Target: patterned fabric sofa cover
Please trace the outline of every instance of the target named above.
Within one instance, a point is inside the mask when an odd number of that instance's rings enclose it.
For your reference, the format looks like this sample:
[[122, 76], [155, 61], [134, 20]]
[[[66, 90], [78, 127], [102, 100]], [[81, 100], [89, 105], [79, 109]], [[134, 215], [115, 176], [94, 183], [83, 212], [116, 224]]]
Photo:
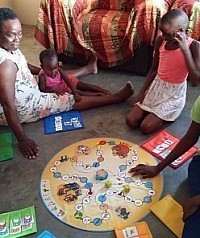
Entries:
[[122, 64], [132, 58], [136, 49], [145, 46], [153, 46], [156, 38], [159, 33], [158, 29], [160, 18], [168, 11], [172, 8], [183, 8], [187, 13], [190, 18], [189, 31], [190, 36], [198, 40], [200, 39], [200, 2], [192, 0], [103, 0], [41, 0], [38, 18], [35, 31], [35, 37], [45, 48], [54, 48], [58, 54], [63, 53], [68, 56], [81, 56], [87, 58], [91, 53], [96, 54], [99, 60], [99, 64], [103, 66], [110, 67]]

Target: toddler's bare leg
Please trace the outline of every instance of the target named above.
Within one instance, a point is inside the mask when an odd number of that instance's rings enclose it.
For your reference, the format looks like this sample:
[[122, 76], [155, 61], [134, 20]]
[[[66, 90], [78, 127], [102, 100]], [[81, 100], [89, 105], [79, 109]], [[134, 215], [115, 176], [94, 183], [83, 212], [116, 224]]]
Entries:
[[80, 101], [79, 102], [75, 102], [74, 107], [74, 109], [81, 110], [93, 108], [107, 105], [119, 103], [126, 101], [129, 97], [133, 95], [134, 91], [132, 84], [129, 81], [126, 86], [118, 92], [114, 94], [106, 96], [82, 96]]
[[99, 95], [103, 94], [101, 95], [105, 94], [103, 95], [108, 95], [113, 94], [110, 91], [96, 85], [88, 83], [86, 83], [82, 81], [78, 81], [77, 85], [77, 89], [79, 89], [81, 91], [85, 91], [99, 93], [102, 93], [100, 94]]

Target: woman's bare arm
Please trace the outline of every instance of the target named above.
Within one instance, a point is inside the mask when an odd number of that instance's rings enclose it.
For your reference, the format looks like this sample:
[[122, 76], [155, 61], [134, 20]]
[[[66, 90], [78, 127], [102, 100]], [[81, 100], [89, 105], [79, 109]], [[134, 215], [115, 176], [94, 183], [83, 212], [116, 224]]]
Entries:
[[28, 138], [24, 132], [18, 117], [17, 110], [15, 104], [15, 83], [17, 70], [17, 66], [11, 61], [7, 60], [0, 64], [0, 102], [3, 108], [6, 119], [8, 124], [12, 130], [18, 140], [20, 149], [24, 156], [28, 157], [29, 158], [34, 158], [38, 153], [38, 147], [35, 143], [35, 142]]
[[38, 75], [41, 69], [42, 68], [40, 68], [29, 63], [28, 62], [28, 67], [32, 74], [34, 75]]

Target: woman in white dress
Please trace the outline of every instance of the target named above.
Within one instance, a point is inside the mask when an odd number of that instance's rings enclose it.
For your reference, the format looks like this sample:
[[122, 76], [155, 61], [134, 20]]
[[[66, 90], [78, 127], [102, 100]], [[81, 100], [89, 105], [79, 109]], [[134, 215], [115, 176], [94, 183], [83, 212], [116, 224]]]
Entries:
[[[8, 124], [14, 133], [19, 143], [19, 147], [24, 156], [28, 158], [35, 158], [38, 154], [39, 149], [37, 144], [32, 139], [28, 138], [22, 128], [21, 123], [35, 121], [54, 113], [71, 110], [73, 109], [80, 110], [102, 106], [126, 101], [133, 93], [133, 88], [129, 81], [126, 86], [117, 93], [106, 96], [81, 96], [80, 101], [75, 102], [73, 94], [66, 93], [62, 96], [51, 93], [44, 93], [40, 92], [36, 79], [33, 75], [38, 75], [40, 68], [28, 64], [24, 56], [18, 48], [22, 37], [22, 29], [21, 24], [14, 11], [8, 8], [0, 8], [0, 105], [0, 125]], [[97, 68], [95, 62], [91, 62], [87, 65], [68, 74], [74, 73], [76, 77], [90, 73], [96, 73]]]

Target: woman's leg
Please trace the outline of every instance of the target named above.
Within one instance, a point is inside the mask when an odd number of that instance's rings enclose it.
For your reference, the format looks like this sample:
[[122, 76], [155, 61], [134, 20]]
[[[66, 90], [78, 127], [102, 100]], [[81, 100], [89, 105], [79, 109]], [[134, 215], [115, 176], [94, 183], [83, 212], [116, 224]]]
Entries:
[[[195, 196], [200, 195], [200, 155], [195, 155], [189, 166], [188, 173], [188, 181], [190, 197], [194, 197]], [[200, 209], [197, 210], [197, 211], [190, 216], [188, 218], [185, 223], [183, 233], [182, 238], [199, 238], [200, 236], [200, 228], [199, 230], [200, 224]]]
[[67, 75], [72, 75], [76, 77], [79, 77], [90, 74], [96, 74], [98, 72], [97, 63], [97, 57], [94, 55], [92, 55], [87, 65], [81, 67], [76, 69], [66, 70], [64, 70]]
[[138, 106], [136, 104], [131, 110], [126, 117], [126, 122], [129, 127], [133, 128], [133, 129], [138, 127], [141, 123], [146, 114], [147, 113]]
[[75, 102], [73, 109], [78, 110], [83, 110], [87, 109], [94, 108], [107, 105], [119, 103], [126, 101], [129, 97], [133, 95], [134, 91], [132, 84], [129, 81], [126, 86], [118, 92], [114, 94], [106, 96], [82, 96], [80, 101], [79, 102]]
[[82, 82], [84, 81], [78, 81], [77, 85], [77, 89], [81, 91], [85, 91], [99, 93], [106, 95], [111, 95], [112, 93], [108, 90], [105, 89], [93, 84]]

